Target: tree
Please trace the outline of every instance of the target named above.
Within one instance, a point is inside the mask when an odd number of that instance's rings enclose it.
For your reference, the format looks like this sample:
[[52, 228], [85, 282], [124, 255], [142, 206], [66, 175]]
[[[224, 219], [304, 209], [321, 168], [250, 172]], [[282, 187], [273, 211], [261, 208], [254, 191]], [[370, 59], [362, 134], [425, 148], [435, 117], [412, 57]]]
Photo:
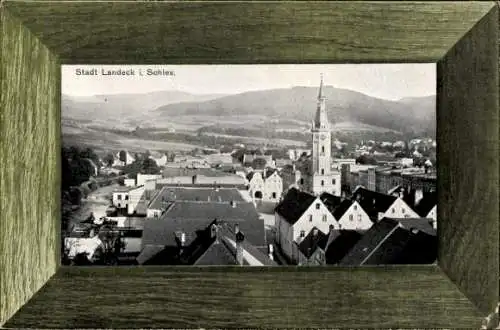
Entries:
[[362, 155], [357, 158], [356, 159], [356, 163], [364, 165], [376, 165], [377, 163], [376, 159], [373, 158], [366, 155]]
[[113, 154], [109, 153], [103, 158], [103, 160], [104, 164], [109, 167], [111, 167], [112, 166], [114, 162], [114, 158]]
[[144, 173], [145, 174], [156, 174], [160, 173], [160, 168], [159, 168], [154, 160], [149, 158], [147, 158], [143, 160], [142, 165], [142, 170]]
[[127, 152], [123, 150], [122, 149], [119, 153], [119, 160], [123, 162], [126, 162], [127, 158]]

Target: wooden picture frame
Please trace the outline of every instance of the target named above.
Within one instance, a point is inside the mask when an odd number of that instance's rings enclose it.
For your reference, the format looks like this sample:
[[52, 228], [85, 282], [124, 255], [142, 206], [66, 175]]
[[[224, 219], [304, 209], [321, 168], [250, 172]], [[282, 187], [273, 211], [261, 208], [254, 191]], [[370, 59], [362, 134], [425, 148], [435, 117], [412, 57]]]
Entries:
[[[255, 2], [226, 3], [196, 2], [5, 2], [1, 6], [0, 173], [0, 302], [0, 325], [6, 328], [319, 328], [493, 328], [498, 324], [499, 279], [498, 35], [499, 10], [495, 2]], [[437, 76], [439, 247], [437, 264], [425, 266], [237, 268], [233, 267], [186, 268], [182, 267], [60, 267], [59, 167], [60, 163], [60, 64], [343, 63], [352, 63], [405, 62], [437, 62]]]

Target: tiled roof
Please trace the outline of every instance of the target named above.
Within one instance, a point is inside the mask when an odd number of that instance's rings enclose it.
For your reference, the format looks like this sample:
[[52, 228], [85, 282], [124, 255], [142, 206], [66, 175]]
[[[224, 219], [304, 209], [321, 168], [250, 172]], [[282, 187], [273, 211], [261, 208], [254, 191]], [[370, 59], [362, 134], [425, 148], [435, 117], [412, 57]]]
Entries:
[[312, 195], [305, 192], [300, 191], [295, 188], [290, 188], [281, 202], [276, 207], [275, 211], [282, 216], [285, 220], [291, 224], [295, 224], [298, 220], [314, 201], [316, 197]]
[[318, 247], [324, 250], [326, 246], [328, 239], [328, 235], [324, 233], [320, 230], [318, 228], [314, 227], [302, 241], [298, 245], [299, 249], [306, 258], [310, 258], [313, 253], [315, 252]]
[[234, 224], [238, 223], [241, 229], [245, 234], [248, 241], [257, 246], [266, 246], [264, 223], [257, 212], [253, 203], [249, 202], [237, 202], [234, 207], [229, 203], [207, 202], [175, 202], [160, 219], [155, 219], [168, 223], [172, 225], [164, 225], [170, 230], [174, 227], [179, 229], [174, 230], [182, 230], [184, 225], [186, 228], [186, 233], [205, 228], [209, 222], [215, 219], [229, 223]]
[[397, 200], [397, 197], [389, 195], [384, 194], [366, 189], [362, 187], [358, 187], [355, 191], [352, 197], [353, 200], [357, 200], [366, 213], [372, 218], [377, 218], [379, 212], [385, 213], [390, 206]]
[[333, 216], [336, 218], [334, 219], [340, 220], [344, 214], [354, 202], [352, 200], [346, 199], [345, 200], [341, 202], [335, 210], [334, 209]]
[[414, 208], [414, 210], [418, 215], [422, 217], [426, 217], [432, 209], [433, 207], [437, 205], [437, 198], [436, 194], [426, 194], [418, 203]]
[[[428, 234], [428, 227], [423, 218], [418, 225], [418, 219], [395, 219], [385, 218], [372, 226], [363, 236], [359, 241], [339, 263], [341, 265], [361, 265], [394, 264], [431, 263], [435, 260], [437, 253], [437, 236]], [[412, 231], [416, 226], [423, 230]], [[413, 225], [407, 224], [413, 221]]]
[[399, 222], [403, 228], [410, 231], [417, 230], [425, 233], [432, 236], [436, 236], [437, 232], [436, 231], [432, 225], [432, 219], [422, 218], [406, 218], [402, 219], [392, 219]]
[[220, 188], [222, 189], [190, 187], [163, 187], [159, 194], [155, 197], [149, 207], [152, 209], [161, 209], [164, 202], [181, 201], [188, 201], [225, 202], [236, 201], [243, 202], [243, 199], [237, 189], [233, 188]]
[[336, 264], [346, 256], [346, 255], [361, 238], [363, 235], [357, 231], [351, 230], [333, 230], [330, 234], [329, 241], [327, 246], [325, 255], [327, 264]]
[[342, 198], [331, 194], [326, 192], [323, 192], [320, 196], [321, 201], [323, 202], [329, 211], [333, 214], [333, 213], [337, 207], [341, 204], [342, 200]]
[[271, 170], [267, 170], [265, 174], [265, 177], [266, 179], [273, 175], [274, 173], [278, 173], [278, 171], [273, 169], [269, 169]]
[[142, 241], [142, 246], [151, 245], [174, 246], [178, 245], [176, 237], [176, 233], [181, 232], [185, 232], [186, 241], [186, 245], [189, 245], [196, 237], [196, 231], [204, 229], [214, 218], [169, 218], [163, 217], [161, 218], [150, 218], [145, 220]]
[[[236, 240], [234, 232], [231, 228], [235, 227], [230, 224], [219, 221], [214, 221], [203, 231], [200, 232], [197, 239], [188, 250], [185, 251], [182, 258], [185, 264], [206, 265], [237, 265], [236, 254], [236, 248], [233, 244]], [[277, 265], [271, 259], [260, 251], [246, 240], [240, 244], [246, 253], [263, 265]], [[211, 231], [212, 225], [217, 225], [218, 236], [212, 238]], [[250, 264], [247, 260], [244, 264]]]
[[361, 265], [367, 263], [369, 258], [380, 246], [388, 236], [394, 232], [398, 227], [398, 222], [387, 218], [374, 224], [363, 236], [339, 263], [341, 265]]

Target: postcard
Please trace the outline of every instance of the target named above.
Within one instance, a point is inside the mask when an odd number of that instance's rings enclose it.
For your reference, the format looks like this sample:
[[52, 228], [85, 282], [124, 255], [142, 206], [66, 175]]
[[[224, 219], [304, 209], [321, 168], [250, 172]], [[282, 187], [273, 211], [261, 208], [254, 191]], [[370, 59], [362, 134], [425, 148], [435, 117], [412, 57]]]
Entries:
[[436, 64], [403, 64], [255, 65], [62, 65], [62, 263], [68, 265], [158, 265], [227, 266], [334, 265], [353, 266], [387, 264], [433, 264], [437, 258], [436, 135]]

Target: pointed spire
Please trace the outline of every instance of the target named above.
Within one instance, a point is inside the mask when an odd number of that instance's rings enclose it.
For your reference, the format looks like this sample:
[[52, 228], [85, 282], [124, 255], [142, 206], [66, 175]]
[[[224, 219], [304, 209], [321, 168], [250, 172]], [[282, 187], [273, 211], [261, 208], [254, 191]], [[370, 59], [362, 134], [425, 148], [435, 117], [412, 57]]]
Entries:
[[326, 111], [326, 98], [323, 94], [323, 75], [321, 72], [321, 78], [318, 97], [316, 114], [313, 126], [315, 127], [313, 128], [323, 128], [327, 129], [329, 126]]
[[323, 73], [321, 73], [320, 76], [320, 85], [319, 89], [318, 100], [322, 99], [323, 98], [322, 94], [323, 84]]

